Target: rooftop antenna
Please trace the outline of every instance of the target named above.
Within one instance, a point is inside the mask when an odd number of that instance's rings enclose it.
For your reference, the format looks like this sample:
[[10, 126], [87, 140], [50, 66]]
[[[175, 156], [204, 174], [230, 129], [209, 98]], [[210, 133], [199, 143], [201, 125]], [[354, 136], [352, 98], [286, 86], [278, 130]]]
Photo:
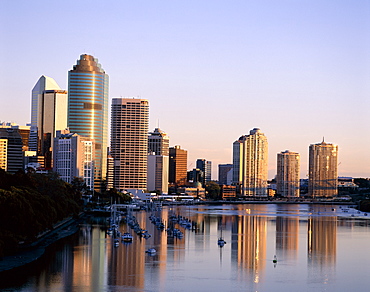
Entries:
[[324, 139], [324, 135], [323, 138], [322, 143], [325, 143]]

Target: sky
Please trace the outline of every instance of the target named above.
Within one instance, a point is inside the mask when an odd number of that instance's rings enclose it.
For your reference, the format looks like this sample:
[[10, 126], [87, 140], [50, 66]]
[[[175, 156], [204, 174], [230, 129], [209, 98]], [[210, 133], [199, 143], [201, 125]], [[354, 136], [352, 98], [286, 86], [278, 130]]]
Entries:
[[261, 0], [249, 1], [225, 0], [117, 1], [73, 0], [54, 1], [2, 0], [0, 4], [0, 121], [13, 122], [23, 125], [30, 122], [31, 90], [42, 74], [54, 78], [62, 89], [67, 89], [68, 74], [81, 54], [87, 53], [97, 58], [110, 78], [109, 97], [136, 97], [148, 99], [150, 104], [149, 131], [158, 126], [170, 136], [170, 146], [179, 145], [188, 151], [188, 169], [194, 168], [196, 159], [203, 158], [212, 161], [213, 168], [212, 179], [217, 179], [217, 164], [232, 163], [232, 143], [257, 126], [266, 135], [269, 145], [269, 180], [276, 175], [276, 154], [287, 149], [301, 154], [301, 178], [307, 178], [309, 145], [323, 141], [339, 146], [338, 170], [339, 176], [370, 177], [370, 0]]

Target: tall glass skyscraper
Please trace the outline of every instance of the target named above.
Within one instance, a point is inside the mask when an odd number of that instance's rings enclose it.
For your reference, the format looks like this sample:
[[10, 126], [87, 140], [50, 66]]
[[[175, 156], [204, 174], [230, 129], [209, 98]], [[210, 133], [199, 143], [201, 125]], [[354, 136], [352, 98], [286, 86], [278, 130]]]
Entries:
[[100, 191], [105, 189], [104, 182], [106, 178], [107, 168], [108, 125], [108, 89], [109, 77], [102, 68], [97, 59], [90, 55], [82, 54], [77, 62], [69, 72], [68, 77], [68, 126], [71, 133], [76, 133], [82, 136], [92, 138], [95, 142], [95, 157], [94, 161], [95, 171], [94, 189]]

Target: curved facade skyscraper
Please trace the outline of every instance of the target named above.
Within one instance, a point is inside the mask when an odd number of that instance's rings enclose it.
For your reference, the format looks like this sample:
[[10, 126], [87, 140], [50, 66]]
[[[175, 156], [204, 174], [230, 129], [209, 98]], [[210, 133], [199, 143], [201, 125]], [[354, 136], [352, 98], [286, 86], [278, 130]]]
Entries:
[[100, 190], [104, 189], [103, 183], [106, 179], [107, 167], [108, 126], [108, 89], [109, 77], [102, 68], [97, 59], [90, 55], [82, 54], [77, 62], [69, 72], [68, 77], [68, 126], [71, 133], [76, 133], [82, 136], [94, 139], [95, 143], [95, 150], [94, 169], [95, 181], [94, 186], [95, 190]]

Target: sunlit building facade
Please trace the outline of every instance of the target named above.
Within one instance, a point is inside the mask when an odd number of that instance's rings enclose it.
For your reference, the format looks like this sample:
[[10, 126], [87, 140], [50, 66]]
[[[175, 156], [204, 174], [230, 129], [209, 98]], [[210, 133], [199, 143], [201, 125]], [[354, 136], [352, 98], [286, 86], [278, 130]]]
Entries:
[[6, 171], [7, 169], [7, 144], [8, 140], [6, 139], [0, 139], [0, 168]]
[[155, 128], [155, 130], [154, 131], [149, 133], [148, 138], [148, 153], [154, 153], [154, 155], [160, 155], [169, 156], [169, 136], [159, 128]]
[[120, 191], [130, 189], [139, 189], [143, 190], [147, 188], [147, 167], [148, 145], [149, 102], [145, 99], [123, 98], [112, 98], [111, 125], [111, 154], [114, 160], [114, 173], [113, 184], [116, 189]]
[[75, 177], [82, 178], [89, 189], [93, 189], [94, 185], [94, 144], [92, 140], [74, 133], [70, 133], [67, 129], [63, 131], [57, 131], [56, 137], [54, 139], [54, 146], [53, 157], [54, 165], [53, 170], [59, 174], [61, 179], [69, 183], [71, 183]]
[[263, 133], [261, 132], [259, 128], [254, 128], [249, 135], [243, 135], [238, 140], [233, 143], [233, 184], [238, 187], [241, 196], [267, 196], [267, 182], [268, 170], [267, 166], [268, 162], [268, 144], [267, 139]]
[[100, 191], [106, 188], [105, 183], [107, 171], [108, 124], [108, 89], [109, 77], [102, 68], [97, 59], [90, 55], [83, 54], [68, 74], [68, 126], [71, 132], [88, 138], [94, 140], [95, 145], [94, 153], [95, 181], [94, 188]]
[[148, 157], [147, 180], [147, 189], [150, 191], [158, 191], [162, 194], [168, 194], [169, 170], [169, 139], [168, 135], [159, 128], [155, 128], [154, 131], [149, 133], [148, 138]]
[[181, 149], [180, 145], [177, 145], [173, 147], [170, 147], [169, 152], [169, 182], [174, 185], [177, 186], [185, 185], [187, 180], [187, 150]]
[[276, 193], [284, 197], [299, 197], [300, 182], [299, 178], [300, 170], [300, 156], [297, 152], [285, 151], [277, 154], [277, 165], [276, 188]]
[[337, 170], [338, 160], [338, 146], [334, 144], [324, 142], [309, 145], [309, 172], [308, 191], [308, 195], [312, 197], [332, 197], [338, 195], [338, 174]]
[[[32, 90], [31, 107], [31, 124], [29, 144], [29, 151], [37, 151], [37, 153], [41, 155], [41, 147], [42, 131], [44, 123], [44, 114], [46, 111], [49, 116], [55, 112], [49, 108], [45, 108], [44, 101], [44, 94], [45, 90], [62, 90], [53, 78], [42, 75], [37, 82]], [[66, 112], [60, 112], [58, 117], [62, 117], [64, 113], [64, 119], [66, 119]], [[58, 128], [58, 130], [62, 130], [64, 128]]]

